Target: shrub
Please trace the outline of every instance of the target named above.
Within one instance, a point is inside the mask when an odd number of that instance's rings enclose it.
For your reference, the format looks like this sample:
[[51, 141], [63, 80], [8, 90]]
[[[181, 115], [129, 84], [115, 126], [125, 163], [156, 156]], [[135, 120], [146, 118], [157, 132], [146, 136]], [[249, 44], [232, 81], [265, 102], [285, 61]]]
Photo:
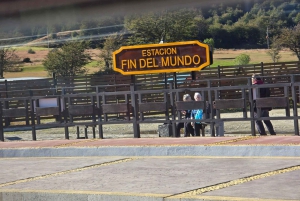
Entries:
[[56, 48], [53, 48], [49, 51], [52, 52], [56, 52], [60, 49]]
[[23, 62], [28, 63], [30, 63], [30, 61], [31, 63], [30, 58], [25, 58], [24, 57]]
[[234, 63], [237, 65], [244, 65], [249, 64], [250, 60], [251, 60], [249, 55], [245, 54], [241, 54], [234, 59]]
[[23, 69], [17, 66], [13, 67], [7, 70], [6, 72], [22, 72], [23, 70]]
[[280, 52], [280, 50], [275, 48], [271, 48], [267, 53], [271, 58], [274, 63], [276, 62], [280, 62], [279, 61], [281, 57], [279, 54]]
[[35, 54], [36, 52], [32, 49], [30, 48], [28, 51], [29, 54]]
[[51, 74], [55, 72], [57, 76], [67, 77], [68, 76], [74, 76], [80, 74], [84, 74], [88, 71], [87, 70], [85, 66], [89, 63], [90, 63], [91, 59], [90, 55], [85, 51], [90, 43], [84, 41], [82, 42], [70, 42], [66, 43], [59, 49], [58, 50], [49, 52], [47, 56], [43, 62], [43, 64], [46, 70]]
[[73, 32], [72, 32], [71, 36], [74, 37], [76, 37], [80, 35], [75, 31]]
[[93, 75], [99, 76], [100, 75], [113, 74], [117, 74], [113, 69], [109, 69], [105, 68], [104, 70], [100, 70], [100, 71], [94, 73]]
[[55, 33], [51, 33], [49, 38], [52, 39], [56, 39], [57, 38], [57, 34]]
[[210, 50], [211, 50], [213, 54], [214, 50], [215, 43], [213, 38], [208, 38], [203, 41], [203, 42], [208, 45], [210, 46]]

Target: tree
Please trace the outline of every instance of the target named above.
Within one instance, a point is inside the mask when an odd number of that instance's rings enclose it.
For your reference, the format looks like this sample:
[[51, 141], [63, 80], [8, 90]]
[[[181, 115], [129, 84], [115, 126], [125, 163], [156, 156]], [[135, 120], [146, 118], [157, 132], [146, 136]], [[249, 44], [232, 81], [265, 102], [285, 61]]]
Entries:
[[234, 59], [234, 63], [238, 65], [244, 65], [249, 64], [250, 60], [251, 60], [249, 55], [245, 54], [241, 54]]
[[197, 15], [194, 19], [194, 24], [195, 22], [197, 36], [196, 37], [198, 40], [202, 40], [208, 37], [209, 37], [208, 32], [209, 23], [205, 19], [202, 15]]
[[230, 37], [222, 43], [227, 43], [229, 47], [234, 45], [234, 47], [239, 48], [246, 48], [253, 47], [253, 45], [255, 45], [259, 43], [260, 39], [260, 31], [257, 27], [240, 23], [237, 23], [233, 26], [228, 27], [228, 30]]
[[294, 21], [296, 24], [300, 23], [300, 13], [298, 13], [294, 19]]
[[137, 15], [127, 16], [125, 20], [125, 28], [133, 34], [129, 39], [127, 43], [132, 44], [158, 43], [162, 40], [168, 42], [172, 42], [188, 40], [196, 39], [197, 35], [198, 35], [197, 31], [199, 26], [199, 20], [196, 21], [195, 18], [198, 14], [195, 10], [180, 9], [182, 10], [170, 11], [166, 11], [158, 13], [150, 13], [143, 15]]
[[233, 43], [228, 41], [231, 40], [232, 40], [229, 33], [226, 29], [223, 28], [223, 25], [216, 23], [211, 25], [210, 24], [208, 31], [212, 38], [213, 38], [215, 47], [222, 48], [229, 48], [231, 44]]
[[15, 53], [15, 49], [10, 48], [6, 47], [0, 47], [0, 77], [3, 78], [3, 73], [12, 69], [13, 68], [17, 68], [19, 67], [15, 65], [19, 62], [19, 58]]
[[215, 44], [214, 46], [214, 40], [212, 38], [208, 38], [203, 41], [204, 43], [209, 45], [210, 47], [211, 52], [212, 50], [212, 54], [214, 52], [214, 48]]
[[43, 62], [43, 64], [48, 72], [50, 73], [48, 74], [55, 73], [56, 73], [56, 75], [65, 77], [70, 76], [74, 76], [79, 74], [83, 74], [87, 72], [87, 70], [84, 66], [89, 63], [91, 59], [89, 53], [88, 55], [85, 51], [88, 46], [88, 42], [69, 42], [64, 45], [59, 49], [55, 49], [48, 53], [47, 57], [46, 58]]
[[282, 46], [290, 49], [297, 57], [300, 62], [300, 22], [299, 24], [292, 28], [284, 28], [279, 36], [278, 41]]
[[123, 35], [122, 35], [115, 34], [108, 37], [107, 37], [105, 41], [102, 50], [101, 48], [101, 52], [99, 55], [100, 58], [104, 60], [105, 64], [105, 70], [107, 70], [111, 68], [112, 66], [112, 55], [115, 50], [119, 49], [122, 45], [123, 39]]
[[275, 37], [271, 39], [272, 45], [271, 43], [271, 47], [270, 51], [269, 49], [267, 53], [271, 58], [273, 62], [278, 62], [281, 57], [279, 54], [281, 49], [282, 49], [280, 43], [279, 45], [278, 39], [279, 38]]

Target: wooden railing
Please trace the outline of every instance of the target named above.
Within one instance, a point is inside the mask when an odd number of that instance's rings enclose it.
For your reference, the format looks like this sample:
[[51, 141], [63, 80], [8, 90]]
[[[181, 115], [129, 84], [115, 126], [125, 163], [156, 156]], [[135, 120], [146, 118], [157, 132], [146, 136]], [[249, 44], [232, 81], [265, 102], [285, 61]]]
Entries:
[[[289, 75], [290, 82], [282, 82], [259, 85], [251, 85], [250, 78], [247, 78], [246, 84], [236, 85], [224, 85], [220, 86], [216, 84], [228, 79], [233, 82], [242, 78], [231, 78], [200, 81], [194, 81], [189, 88], [175, 88], [174, 83], [170, 81], [166, 89], [138, 90], [143, 84], [117, 85], [98, 86], [92, 87], [94, 92], [87, 92], [83, 91], [76, 93], [77, 88], [69, 88], [67, 93], [65, 88], [60, 95], [35, 96], [32, 89], [29, 96], [23, 97], [0, 98], [0, 119], [3, 121], [0, 124], [0, 140], [4, 141], [4, 133], [5, 129], [11, 127], [9, 123], [15, 121], [23, 122], [23, 124], [18, 124], [22, 127], [30, 127], [32, 130], [32, 139], [36, 140], [35, 129], [48, 128], [52, 126], [65, 128], [65, 138], [69, 140], [69, 134], [68, 127], [82, 125], [86, 126], [99, 127], [98, 137], [103, 139], [103, 131], [102, 126], [106, 124], [132, 124], [134, 131], [134, 137], [140, 138], [139, 124], [144, 123], [164, 123], [171, 124], [174, 136], [175, 138], [175, 123], [182, 122], [188, 122], [193, 120], [182, 120], [176, 111], [180, 109], [177, 106], [181, 99], [183, 93], [189, 93], [192, 97], [195, 92], [201, 93], [203, 104], [214, 105], [216, 102], [217, 118], [210, 117], [202, 120], [211, 125], [219, 121], [248, 121], [251, 125], [251, 129], [252, 135], [255, 135], [254, 121], [267, 119], [274, 120], [294, 120], [295, 135], [299, 135], [297, 102], [300, 88], [300, 82], [297, 82], [297, 75]], [[254, 88], [261, 88], [265, 87], [275, 90], [282, 90], [283, 94], [269, 97], [270, 98], [259, 101], [257, 107], [264, 107], [264, 102], [268, 103], [268, 107], [281, 108], [286, 109], [286, 115], [279, 117], [262, 118], [260, 117], [254, 118], [253, 102], [250, 91]], [[243, 117], [221, 119], [220, 116], [224, 109], [229, 109], [231, 108], [239, 108], [243, 110]], [[106, 87], [128, 87], [130, 90], [122, 91], [105, 91]], [[235, 97], [223, 99], [221, 95], [228, 91], [234, 91]], [[42, 119], [55, 119], [55, 122], [51, 124], [43, 124]], [[184, 105], [190, 109], [197, 109], [195, 104], [191, 101], [190, 105]], [[115, 119], [115, 115], [119, 116], [128, 117], [122, 121]], [[264, 79], [279, 78], [281, 76], [271, 76]], [[202, 84], [206, 84], [206, 87], [198, 87]], [[290, 114], [290, 108], [293, 108], [293, 114]], [[152, 95], [153, 99], [145, 98]], [[212, 106], [209, 112], [213, 113]], [[211, 135], [214, 136], [213, 132], [211, 127]], [[13, 105], [13, 103], [21, 103], [18, 105]], [[248, 111], [251, 116], [246, 116]], [[163, 98], [157, 99], [158, 95]], [[161, 114], [157, 116], [152, 116], [155, 114]], [[95, 133], [93, 137], [97, 137]]]
[[[207, 87], [208, 80], [211, 80], [211, 86], [227, 86], [247, 84], [249, 78], [254, 73], [259, 73], [266, 76], [265, 83], [290, 83], [290, 74], [299, 74], [300, 62], [281, 62], [279, 63], [264, 63], [239, 66], [228, 66], [208, 67], [196, 73], [196, 78], [197, 82], [192, 82], [191, 73], [176, 73], [158, 74], [138, 75], [134, 76], [134, 80], [131, 76], [124, 76], [119, 74], [78, 76], [74, 77], [56, 77], [44, 79], [15, 81], [5, 81], [0, 83], [0, 97], [24, 97], [28, 96], [28, 91], [32, 90], [36, 96], [57, 95], [61, 95], [63, 90], [68, 93], [91, 93], [95, 92], [95, 86], [106, 86], [103, 90], [107, 92], [128, 91], [130, 83], [135, 83], [138, 90], [166, 89], [170, 81], [174, 81], [174, 88], [178, 88]], [[235, 91], [231, 90], [220, 92], [219, 97], [223, 99], [229, 99], [235, 97]], [[148, 94], [143, 97], [150, 102], [155, 99], [160, 101], [163, 97], [157, 94], [155, 96]], [[283, 90], [273, 89], [272, 92], [273, 97], [283, 95]], [[125, 100], [117, 95], [113, 99], [121, 102]], [[300, 76], [295, 76], [296, 81], [300, 81]]]

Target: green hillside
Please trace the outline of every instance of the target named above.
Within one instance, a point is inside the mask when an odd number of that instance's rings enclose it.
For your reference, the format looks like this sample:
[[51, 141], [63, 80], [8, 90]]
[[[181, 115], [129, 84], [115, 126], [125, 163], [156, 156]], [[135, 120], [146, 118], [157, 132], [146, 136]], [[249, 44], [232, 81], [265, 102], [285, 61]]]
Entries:
[[[56, 46], [64, 43], [64, 41], [80, 38], [90, 40], [92, 47], [102, 46], [103, 40], [107, 35], [117, 32], [122, 32], [130, 36], [127, 43], [157, 43], [160, 39], [155, 35], [158, 35], [166, 41], [181, 40], [198, 40], [202, 41], [207, 38], [213, 38], [215, 41], [215, 47], [220, 48], [265, 48], [267, 44], [266, 36], [267, 29], [269, 38], [271, 38], [279, 33], [282, 28], [287, 27], [292, 27], [300, 22], [300, 0], [267, 0], [263, 1], [255, 0], [246, 0], [244, 1], [227, 1], [232, 3], [230, 4], [224, 2], [217, 4], [204, 5], [201, 1], [192, 8], [188, 7], [177, 10], [167, 10], [163, 12], [152, 13], [134, 14], [134, 13], [116, 17], [111, 16], [91, 17], [89, 20], [80, 18], [80, 16], [73, 16], [72, 20], [61, 23], [38, 25], [33, 23], [29, 26], [24, 27], [20, 24], [11, 24], [15, 26], [1, 26], [0, 35], [0, 44], [13, 45], [26, 43], [40, 39], [46, 36], [47, 40], [51, 40], [51, 45]], [[68, 34], [62, 36], [60, 32], [65, 32], [68, 31]], [[152, 29], [152, 24], [156, 24], [156, 28]], [[1, 20], [0, 25], [5, 22], [5, 20]], [[44, 47], [49, 44], [43, 43]]]

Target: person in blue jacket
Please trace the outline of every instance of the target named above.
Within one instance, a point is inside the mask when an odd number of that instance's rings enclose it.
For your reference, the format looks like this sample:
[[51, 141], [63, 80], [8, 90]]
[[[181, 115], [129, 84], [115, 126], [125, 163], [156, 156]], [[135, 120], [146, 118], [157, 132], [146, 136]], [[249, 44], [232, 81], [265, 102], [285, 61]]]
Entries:
[[[189, 137], [190, 135], [194, 136], [194, 130], [192, 126], [190, 125], [192, 124], [186, 123], [181, 122], [177, 124], [176, 125], [176, 136], [179, 137], [180, 137], [180, 131], [182, 128], [186, 128], [185, 129], [184, 137]], [[189, 119], [191, 115], [191, 110], [184, 110], [186, 111], [181, 111], [181, 112], [184, 116], [185, 119]], [[192, 101], [192, 99], [190, 95], [189, 94], [185, 94], [183, 97], [183, 101]]]
[[[195, 109], [197, 110], [192, 110], [191, 115], [191, 119], [199, 119], [199, 120], [203, 119], [203, 110], [201, 109]], [[200, 136], [200, 130], [202, 127], [201, 122], [197, 122], [197, 121], [195, 122], [191, 122], [192, 127], [194, 128], [195, 136]], [[200, 93], [196, 92], [194, 95], [195, 102], [196, 101], [201, 101], [202, 97]]]

